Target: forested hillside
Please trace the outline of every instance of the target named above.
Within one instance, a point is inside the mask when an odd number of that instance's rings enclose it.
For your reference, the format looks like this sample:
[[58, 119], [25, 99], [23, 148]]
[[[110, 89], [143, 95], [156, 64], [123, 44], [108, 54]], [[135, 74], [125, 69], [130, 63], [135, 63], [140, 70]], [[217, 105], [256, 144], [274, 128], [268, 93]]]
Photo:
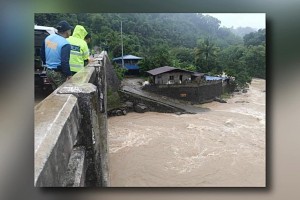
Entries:
[[256, 32], [257, 30], [253, 28], [249, 27], [238, 27], [236, 28], [230, 28], [231, 32], [232, 32], [238, 36], [243, 37], [247, 34], [251, 33], [252, 32]]
[[124, 47], [124, 55], [129, 54], [144, 57], [140, 64], [142, 72], [158, 67], [167, 65], [186, 69], [214, 74], [219, 74], [223, 71], [232, 76], [235, 76], [238, 84], [242, 87], [251, 81], [252, 76], [265, 78], [265, 30], [261, 30], [247, 34], [242, 38], [233, 33], [230, 28], [220, 27], [220, 21], [213, 17], [206, 15], [191, 13], [125, 13], [117, 14], [113, 13], [73, 14], [45, 14], [41, 13], [35, 15], [34, 21], [36, 25], [55, 26], [61, 20], [65, 20], [74, 26], [78, 24], [82, 25], [93, 35], [92, 47], [97, 46], [108, 51], [110, 58], [121, 56], [121, 20], [122, 24]]

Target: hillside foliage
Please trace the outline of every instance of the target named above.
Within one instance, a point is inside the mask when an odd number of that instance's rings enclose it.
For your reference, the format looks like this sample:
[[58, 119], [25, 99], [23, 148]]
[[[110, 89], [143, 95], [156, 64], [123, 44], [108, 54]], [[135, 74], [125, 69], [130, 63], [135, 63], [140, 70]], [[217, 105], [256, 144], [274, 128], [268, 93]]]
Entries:
[[38, 25], [49, 26], [55, 27], [58, 22], [62, 20], [66, 20], [73, 26], [79, 24], [84, 26], [92, 35], [92, 43], [89, 48], [99, 47], [102, 50], [106, 50], [111, 58], [117, 57], [121, 56], [121, 33], [120, 29], [122, 20], [123, 41], [124, 47], [124, 55], [130, 54], [145, 58], [139, 63], [142, 73], [151, 69], [164, 66], [170, 66], [217, 75], [223, 72], [231, 76], [234, 76], [239, 86], [244, 87], [251, 82], [252, 77], [265, 78], [265, 29], [245, 34], [243, 38], [233, 33], [231, 28], [220, 27], [221, 22], [217, 19], [207, 15], [192, 13], [91, 13], [72, 14], [46, 13], [37, 13], [34, 18], [34, 23]]

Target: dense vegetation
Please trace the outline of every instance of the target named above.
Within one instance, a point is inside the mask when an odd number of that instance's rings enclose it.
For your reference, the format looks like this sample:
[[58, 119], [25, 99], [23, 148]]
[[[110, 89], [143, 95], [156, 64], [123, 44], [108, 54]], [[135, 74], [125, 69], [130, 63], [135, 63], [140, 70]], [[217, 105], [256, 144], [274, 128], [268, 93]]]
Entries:
[[220, 27], [220, 21], [213, 17], [200, 14], [182, 14], [178, 13], [174, 14], [137, 14], [131, 13], [113, 14], [109, 13], [93, 14], [35, 14], [35, 24], [47, 26], [55, 26], [59, 20], [67, 20], [70, 24], [74, 26], [78, 24], [83, 25], [92, 35], [93, 40], [92, 47], [99, 46], [101, 50], [107, 50], [111, 58], [121, 56], [121, 45], [120, 26], [122, 21], [123, 29], [124, 55], [131, 54], [145, 58], [139, 63], [142, 72], [155, 68], [167, 65], [191, 70], [213, 74], [220, 74], [223, 72], [230, 76], [234, 76], [237, 84], [241, 87], [245, 87], [250, 82], [252, 77], [265, 78], [265, 30], [260, 30], [246, 34], [243, 38], [232, 32], [232, 29], [228, 28]]
[[233, 27], [229, 29], [235, 34], [241, 37], [243, 37], [247, 34], [251, 33], [252, 32], [256, 32], [257, 30], [253, 28], [249, 27], [241, 27], [233, 28]]

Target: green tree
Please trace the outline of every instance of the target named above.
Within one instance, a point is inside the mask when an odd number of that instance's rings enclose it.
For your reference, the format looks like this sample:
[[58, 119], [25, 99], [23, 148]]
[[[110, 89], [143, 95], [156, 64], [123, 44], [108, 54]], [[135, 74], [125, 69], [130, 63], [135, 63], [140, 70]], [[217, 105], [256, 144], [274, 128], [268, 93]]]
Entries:
[[260, 45], [256, 46], [250, 46], [248, 47], [246, 52], [245, 53], [244, 58], [249, 72], [252, 77], [262, 78], [265, 79], [266, 77], [266, 72], [265, 53], [265, 45]]
[[217, 55], [220, 49], [212, 42], [210, 38], [205, 38], [207, 39], [199, 39], [197, 44], [198, 44], [196, 49], [195, 52], [195, 62], [197, 66], [198, 66], [200, 71], [205, 73], [210, 71], [214, 68], [213, 67], [217, 66]]
[[156, 46], [150, 49], [149, 54], [143, 56], [144, 58], [139, 64], [141, 68], [141, 72], [143, 72], [156, 68], [166, 66], [171, 66], [172, 64], [172, 60], [171, 55], [168, 50], [168, 47], [165, 45], [158, 45], [160, 46]]
[[247, 50], [248, 49], [243, 46], [239, 45], [240, 46], [232, 46], [225, 49], [220, 53], [220, 56], [224, 66], [224, 70], [227, 75], [235, 78], [235, 83], [236, 83], [238, 87], [242, 88], [247, 87], [249, 83], [250, 84], [252, 79], [251, 75], [248, 70], [244, 56]]
[[[123, 21], [123, 30], [124, 54], [131, 54], [144, 57], [142, 64], [145, 69], [150, 69], [167, 65], [175, 66], [184, 69], [194, 69], [196, 65], [198, 71], [209, 72], [216, 74], [222, 72], [222, 59], [218, 55], [219, 49], [225, 49], [232, 45], [242, 44], [242, 38], [236, 36], [228, 29], [220, 27], [220, 21], [214, 17], [203, 15], [199, 13], [117, 13], [70, 13], [66, 14], [54, 13], [37, 13], [34, 17], [35, 24], [47, 26], [55, 26], [61, 20], [66, 20], [73, 26], [80, 24], [84, 26], [92, 35], [92, 41], [91, 48], [98, 46], [103, 50], [107, 50], [110, 58], [121, 56], [121, 51], [120, 22]], [[200, 38], [209, 38], [207, 41], [203, 40], [203, 45], [209, 47], [207, 52], [199, 47], [199, 41], [196, 41]], [[157, 47], [163, 46], [162, 49]]]
[[194, 53], [193, 49], [184, 47], [176, 47], [171, 50], [172, 55], [173, 55], [180, 61], [178, 62], [184, 63], [182, 62], [193, 63], [194, 59]]
[[265, 44], [266, 39], [265, 36], [265, 29], [260, 29], [256, 32], [252, 32], [248, 34], [247, 34], [243, 37], [244, 41], [244, 45], [248, 47], [248, 46], [252, 45], [253, 46], [261, 45]]
[[170, 52], [172, 56], [172, 66], [180, 68], [185, 69], [191, 66], [192, 64], [194, 67], [194, 50], [189, 48], [183, 47], [178, 47], [176, 48], [172, 48]]
[[214, 37], [215, 35], [215, 33], [216, 35], [220, 26], [221, 21], [216, 18], [215, 18], [211, 16], [207, 15], [203, 17], [206, 28], [210, 31], [207, 32], [210, 32]]
[[77, 15], [75, 14], [54, 13], [53, 13], [39, 13], [34, 15], [34, 23], [41, 26], [45, 26], [56, 27], [56, 26], [60, 21], [65, 20], [71, 25], [74, 26], [78, 24], [78, 22]]
[[127, 69], [121, 67], [116, 64], [114, 64], [113, 67], [116, 73], [119, 80], [123, 80], [126, 72], [127, 72]]

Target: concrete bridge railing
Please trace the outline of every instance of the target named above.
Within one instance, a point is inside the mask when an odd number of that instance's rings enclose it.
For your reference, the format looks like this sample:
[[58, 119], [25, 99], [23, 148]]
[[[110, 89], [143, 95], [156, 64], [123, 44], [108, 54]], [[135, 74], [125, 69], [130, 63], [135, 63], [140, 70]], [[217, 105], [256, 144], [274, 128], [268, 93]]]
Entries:
[[34, 151], [35, 158], [34, 159], [34, 185], [37, 187], [70, 187], [105, 186], [109, 186], [107, 136], [106, 77], [106, 66], [109, 61], [106, 51], [95, 57], [96, 61], [76, 74], [35, 107], [35, 114], [34, 137], [35, 142]]

